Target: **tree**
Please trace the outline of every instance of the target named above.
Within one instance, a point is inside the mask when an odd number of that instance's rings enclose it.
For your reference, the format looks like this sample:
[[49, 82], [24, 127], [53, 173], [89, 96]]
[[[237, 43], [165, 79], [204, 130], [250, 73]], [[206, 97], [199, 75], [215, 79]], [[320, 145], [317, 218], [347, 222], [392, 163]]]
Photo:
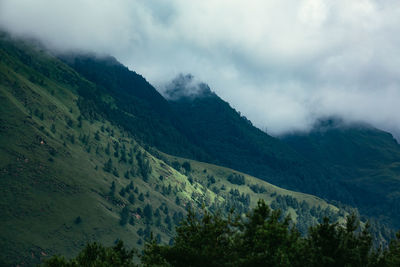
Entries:
[[132, 204], [136, 203], [135, 202], [135, 196], [132, 194], [130, 194], [128, 198], [128, 201]]
[[[395, 240], [391, 241], [389, 247], [382, 252], [373, 249], [371, 236], [368, 225], [362, 229], [355, 215], [347, 216], [345, 226], [335, 223], [330, 223], [329, 219], [325, 218], [322, 223], [309, 229], [309, 234], [302, 237], [291, 222], [289, 217], [282, 218], [280, 210], [271, 210], [261, 199], [255, 208], [247, 214], [247, 218], [235, 217], [232, 212], [226, 218], [219, 213], [212, 214], [203, 208], [199, 213], [189, 209], [186, 219], [176, 228], [176, 236], [166, 245], [160, 244], [160, 235], [152, 239], [150, 224], [146, 225], [145, 229], [141, 228], [136, 233], [147, 241], [143, 252], [139, 257], [143, 266], [277, 266], [281, 267], [320, 266], [328, 267], [345, 266], [353, 267], [360, 266], [381, 266], [385, 267], [400, 266], [400, 231]], [[62, 257], [56, 256], [45, 262], [45, 266], [131, 266], [133, 253], [123, 248], [122, 241], [113, 248], [105, 248], [95, 243], [87, 246], [76, 258], [69, 261]], [[165, 220], [166, 224], [171, 224], [171, 219], [168, 214]], [[151, 208], [147, 205], [143, 213], [147, 214]], [[136, 244], [141, 245], [143, 241], [139, 239]]]
[[125, 197], [126, 193], [126, 192], [125, 188], [122, 187], [119, 193], [122, 197]]
[[187, 161], [186, 161], [182, 164], [182, 168], [185, 169], [186, 173], [189, 173], [191, 170], [191, 166], [189, 162]]
[[113, 196], [115, 195], [116, 187], [115, 182], [113, 181], [110, 188], [110, 195]]
[[177, 161], [173, 161], [171, 164], [171, 165], [175, 170], [179, 171], [181, 167], [180, 163]]
[[106, 172], [111, 172], [113, 169], [113, 164], [111, 158], [104, 164], [103, 170]]
[[346, 218], [346, 224], [344, 228], [337, 223], [330, 223], [328, 218], [324, 218], [323, 222], [316, 226], [310, 228], [308, 237], [306, 238], [310, 262], [309, 261], [309, 266], [346, 266], [368, 266], [368, 264], [375, 261], [376, 255], [374, 255], [372, 248], [372, 239], [369, 233], [369, 228], [368, 224], [361, 232], [356, 233], [359, 227], [359, 222], [356, 216], [353, 214]]
[[129, 217], [129, 208], [126, 206], [125, 205], [120, 214], [121, 218], [120, 221], [120, 225], [124, 225], [127, 224]]
[[359, 224], [354, 215], [347, 217], [347, 223], [345, 227], [335, 223], [331, 223], [326, 218], [321, 224], [311, 228], [308, 236], [302, 237], [290, 221], [289, 217], [283, 218], [279, 210], [272, 211], [261, 199], [255, 209], [248, 213], [247, 218], [233, 218], [232, 212], [226, 219], [218, 213], [213, 215], [203, 209], [202, 214], [196, 214], [193, 210], [189, 210], [186, 218], [176, 229], [176, 236], [172, 245], [160, 245], [154, 240], [147, 243], [141, 260], [145, 265], [180, 266], [330, 266], [398, 266], [400, 242], [400, 233], [397, 240], [392, 242], [384, 257], [372, 249], [371, 236], [367, 227], [358, 232]]
[[76, 217], [75, 221], [74, 219], [75, 224], [80, 224], [82, 221], [81, 217], [79, 216], [77, 217]]
[[244, 176], [239, 174], [234, 173], [228, 176], [228, 181], [232, 183], [233, 184], [239, 185], [243, 185], [245, 184], [245, 180]]
[[180, 199], [177, 195], [175, 201], [176, 205], [180, 206], [181, 204], [181, 203]]
[[72, 259], [68, 260], [61, 256], [54, 256], [43, 263], [43, 267], [57, 267], [61, 266], [65, 267], [86, 266], [112, 266], [129, 267], [138, 266], [134, 263], [133, 258], [137, 253], [135, 250], [129, 250], [125, 248], [123, 242], [119, 240], [114, 247], [105, 247], [95, 242], [93, 243], [87, 244], [85, 248], [81, 251], [77, 257]]
[[166, 246], [158, 245], [155, 240], [146, 244], [142, 261], [146, 265], [164, 265], [168, 264], [172, 266], [227, 266], [236, 257], [232, 257], [234, 242], [231, 238], [234, 225], [234, 221], [224, 219], [219, 215], [212, 215], [204, 210], [201, 218], [192, 210], [189, 210], [186, 220], [176, 229], [177, 233], [173, 246]]
[[117, 169], [115, 168], [117, 167], [114, 167], [112, 172], [114, 176], [119, 177], [119, 174]]
[[56, 133], [56, 129], [55, 124], [52, 124], [51, 127], [51, 131], [54, 135]]
[[96, 131], [95, 134], [95, 140], [100, 141], [100, 136], [99, 131]]
[[136, 157], [138, 164], [140, 173], [144, 181], [148, 182], [149, 175], [152, 171], [152, 169], [150, 165], [149, 160], [145, 158], [145, 154], [140, 151], [139, 151], [136, 156]]
[[151, 205], [150, 204], [146, 204], [145, 209], [144, 207], [143, 213], [145, 218], [148, 223], [152, 222], [153, 218], [153, 210]]
[[381, 266], [400, 266], [400, 230], [396, 235], [396, 239], [392, 240], [391, 241], [388, 248], [383, 254], [384, 255], [380, 262]]
[[105, 153], [108, 155], [110, 155], [111, 151], [111, 148], [110, 143], [108, 143], [106, 149], [105, 148]]
[[140, 193], [138, 198], [140, 201], [144, 201], [144, 197], [143, 193]]

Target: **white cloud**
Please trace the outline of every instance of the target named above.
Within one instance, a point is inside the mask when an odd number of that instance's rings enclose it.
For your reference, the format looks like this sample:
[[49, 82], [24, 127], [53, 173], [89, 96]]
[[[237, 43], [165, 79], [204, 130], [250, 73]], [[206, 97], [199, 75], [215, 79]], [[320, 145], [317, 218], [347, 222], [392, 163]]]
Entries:
[[400, 106], [397, 102], [400, 96], [400, 5], [399, 1], [357, 0], [352, 1], [338, 0], [251, 0], [149, 0], [143, 1], [111, 0], [0, 0], [0, 25], [19, 35], [31, 35], [42, 39], [52, 48], [66, 50], [87, 50], [114, 55], [123, 63], [143, 75], [155, 85], [160, 87], [179, 73], [191, 73], [199, 79], [209, 83], [210, 87], [244, 114], [262, 129], [267, 128], [270, 133], [277, 134], [295, 129], [307, 129], [317, 117], [325, 115], [339, 115], [351, 120], [362, 120], [388, 130], [400, 132]]

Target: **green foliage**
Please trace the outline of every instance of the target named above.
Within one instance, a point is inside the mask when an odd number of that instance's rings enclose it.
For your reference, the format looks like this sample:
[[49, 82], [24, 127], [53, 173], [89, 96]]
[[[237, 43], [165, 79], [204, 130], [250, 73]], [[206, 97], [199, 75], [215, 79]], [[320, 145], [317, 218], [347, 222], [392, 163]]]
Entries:
[[153, 210], [151, 205], [150, 204], [146, 204], [146, 205], [143, 210], [143, 214], [146, 220], [146, 222], [150, 223], [151, 222], [153, 221]]
[[[144, 225], [144, 208], [147, 203], [159, 208], [159, 216], [153, 215], [153, 223], [149, 223], [142, 234], [148, 238], [150, 232], [160, 234], [164, 242], [170, 242], [176, 226], [184, 216], [184, 206], [198, 208], [203, 204], [212, 212], [220, 209], [225, 216], [232, 207], [238, 213], [245, 213], [256, 204], [256, 199], [261, 197], [292, 214], [305, 230], [323, 214], [335, 214], [336, 210], [329, 212], [325, 201], [298, 193], [283, 190], [245, 174], [246, 184], [262, 184], [269, 190], [264, 195], [257, 195], [246, 185], [234, 185], [226, 180], [233, 170], [190, 160], [190, 175], [183, 166], [188, 159], [178, 159], [159, 152], [158, 148], [179, 155], [188, 155], [193, 158], [202, 158], [204, 154], [201, 148], [186, 143], [185, 139], [168, 119], [153, 113], [154, 99], [150, 95], [156, 91], [150, 87], [130, 86], [135, 83], [123, 81], [124, 87], [115, 86], [119, 81], [103, 70], [94, 78], [87, 74], [86, 79], [47, 52], [21, 45], [7, 44], [0, 39], [0, 173], [0, 228], [5, 230], [0, 232], [0, 266], [14, 266], [24, 262], [28, 265], [38, 264], [43, 254], [50, 254], [55, 251], [62, 253], [68, 258], [77, 254], [78, 245], [92, 238], [99, 242], [108, 242], [125, 235], [129, 246], [135, 246], [144, 240], [136, 240], [136, 230]], [[253, 154], [259, 162], [245, 162], [250, 169], [256, 165], [270, 167], [270, 162], [261, 154]], [[128, 219], [129, 225], [118, 227], [118, 220], [123, 217], [122, 207], [129, 205]], [[173, 118], [175, 124], [182, 128], [180, 117], [170, 111], [168, 107], [162, 113]], [[235, 154], [225, 149], [227, 160], [218, 161], [228, 167]], [[169, 166], [176, 159], [183, 174], [178, 174]], [[117, 180], [117, 175], [123, 175], [129, 170], [130, 178]], [[221, 131], [220, 135], [226, 142], [232, 137]], [[78, 225], [73, 224], [78, 214], [84, 221]], [[281, 194], [289, 194], [298, 200], [298, 204]], [[217, 142], [206, 149], [219, 149], [221, 145]], [[101, 80], [103, 74], [110, 78], [110, 83]], [[321, 209], [311, 213], [310, 209], [320, 205]], [[117, 194], [122, 188], [125, 192], [124, 198]], [[87, 154], [94, 145], [97, 153]], [[131, 216], [136, 211], [142, 218]], [[144, 79], [135, 74], [134, 76], [147, 84]], [[374, 229], [381, 229], [380, 225], [374, 224]], [[57, 127], [53, 135], [52, 123]], [[29, 82], [29, 77], [33, 77], [35, 83]], [[118, 158], [111, 156], [116, 150]], [[128, 184], [133, 179], [136, 186]], [[157, 149], [151, 148], [146, 144], [154, 145]], [[138, 176], [151, 182], [143, 182]], [[212, 183], [217, 190], [209, 188]], [[143, 201], [134, 201], [135, 196]], [[232, 146], [232, 152], [238, 147]], [[289, 168], [298, 168], [289, 164]], [[274, 202], [280, 195], [279, 202]]]
[[140, 193], [138, 198], [140, 201], [144, 201], [144, 197], [143, 193]]
[[254, 184], [249, 186], [251, 190], [255, 193], [264, 193], [268, 190], [263, 186], [258, 184]]
[[122, 241], [118, 241], [116, 245], [112, 247], [105, 247], [95, 242], [93, 243], [87, 244], [85, 248], [81, 251], [77, 257], [69, 260], [67, 260], [63, 257], [59, 256], [54, 256], [44, 262], [41, 266], [46, 267], [67, 267], [90, 266], [105, 266], [132, 267], [137, 266], [134, 262], [135, 251], [126, 249]]
[[171, 164], [172, 167], [178, 171], [180, 171], [181, 166], [179, 162], [177, 161], [173, 161]]
[[56, 132], [56, 129], [55, 124], [52, 124], [51, 127], [51, 129], [50, 129], [53, 134], [57, 133]]
[[377, 256], [372, 251], [372, 239], [367, 225], [360, 233], [354, 232], [359, 228], [359, 224], [355, 215], [354, 214], [347, 217], [346, 227], [341, 227], [336, 223], [330, 223], [328, 218], [325, 218], [321, 224], [310, 228], [307, 240], [307, 246], [310, 255], [308, 259], [311, 266], [346, 266], [367, 266], [375, 264], [378, 260]]
[[111, 153], [111, 148], [110, 143], [107, 143], [107, 148], [106, 146], [105, 153], [108, 155], [112, 154]]
[[228, 181], [232, 183], [233, 184], [239, 185], [243, 185], [245, 184], [245, 180], [244, 176], [239, 174], [233, 173], [228, 176]]
[[400, 230], [396, 235], [396, 239], [391, 240], [389, 247], [384, 253], [384, 259], [382, 262], [388, 266], [400, 266]]
[[75, 224], [80, 224], [82, 221], [81, 217], [79, 216], [74, 220]]
[[129, 210], [128, 206], [124, 206], [120, 214], [121, 218], [120, 219], [120, 225], [126, 225], [129, 219]]
[[[114, 123], [123, 127], [128, 131], [137, 139], [151, 146], [155, 146], [165, 152], [190, 157], [197, 155], [203, 160], [207, 157], [204, 152], [195, 145], [188, 141], [187, 137], [179, 130], [179, 122], [176, 115], [172, 110], [169, 104], [158, 92], [155, 88], [151, 85], [141, 76], [122, 65], [113, 58], [98, 58], [85, 55], [69, 55], [61, 58], [77, 72], [95, 85], [94, 91], [90, 91], [85, 87], [80, 88], [78, 92], [80, 96], [79, 107], [87, 117], [99, 115]], [[110, 97], [114, 100], [112, 104], [104, 100], [104, 96]]]
[[308, 235], [303, 237], [290, 222], [290, 217], [282, 218], [280, 210], [271, 211], [264, 201], [260, 200], [256, 208], [249, 213], [246, 219], [230, 216], [226, 219], [219, 214], [212, 215], [204, 209], [201, 215], [189, 210], [187, 217], [177, 229], [173, 244], [167, 245], [159, 245], [155, 239], [146, 244], [141, 261], [147, 266], [159, 265], [166, 266], [300, 266], [355, 266], [398, 266], [400, 258], [400, 232], [397, 239], [392, 241], [388, 249], [382, 253], [373, 249], [371, 236], [367, 226], [359, 232], [359, 223], [354, 215], [348, 216], [346, 225], [342, 226], [337, 223], [330, 223], [327, 218], [320, 224], [311, 228]]
[[140, 172], [141, 175], [144, 181], [148, 181], [149, 176], [152, 171], [149, 161], [145, 156], [145, 154], [140, 151], [139, 151], [136, 156]]
[[183, 161], [182, 168], [187, 172], [185, 173], [189, 173], [191, 171], [191, 167], [190, 162], [186, 161], [184, 163]]
[[126, 192], [125, 188], [121, 188], [120, 193], [119, 191], [120, 196], [125, 197], [126, 193]]
[[130, 194], [128, 198], [128, 201], [132, 204], [136, 203], [135, 202], [135, 198], [134, 194]]
[[[399, 195], [400, 182], [398, 174], [400, 159], [400, 146], [391, 134], [369, 126], [360, 124], [349, 125], [338, 118], [327, 118], [317, 122], [309, 134], [293, 134], [285, 136], [283, 141], [309, 160], [317, 163], [333, 174], [334, 180], [345, 187], [340, 196], [330, 197], [346, 204], [356, 203], [361, 214], [382, 219], [382, 214], [385, 218], [385, 222], [393, 225], [396, 229], [400, 227], [399, 197], [391, 198], [395, 195]], [[326, 198], [326, 194], [319, 194]]]
[[100, 141], [100, 136], [99, 131], [96, 131], [95, 134], [95, 140]]
[[110, 188], [110, 195], [113, 196], [115, 195], [116, 187], [115, 182], [113, 181]]
[[113, 169], [113, 165], [111, 157], [104, 165], [103, 170], [106, 172], [111, 172]]
[[114, 167], [112, 172], [115, 177], [119, 177], [119, 173], [116, 167]]
[[[400, 231], [397, 235], [397, 239], [392, 240], [389, 247], [382, 252], [373, 248], [370, 235], [367, 227], [358, 232], [359, 224], [355, 215], [348, 215], [346, 225], [342, 226], [337, 223], [330, 223], [327, 218], [320, 224], [310, 228], [310, 234], [304, 237], [291, 225], [289, 216], [283, 219], [279, 210], [272, 211], [261, 199], [257, 206], [248, 214], [246, 219], [234, 217], [232, 213], [226, 218], [218, 213], [214, 215], [203, 209], [202, 213], [198, 214], [190, 209], [186, 218], [176, 230], [176, 237], [166, 245], [161, 244], [161, 234], [156, 235], [155, 239], [151, 237], [150, 226], [146, 225], [145, 230], [141, 227], [137, 230], [137, 234], [147, 240], [142, 255], [137, 254], [140, 258], [141, 263], [145, 266], [280, 266], [290, 267], [295, 266], [301, 267], [306, 266], [314, 267], [321, 266], [333, 267], [340, 266], [356, 267], [361, 266], [392, 267], [399, 266], [400, 260]], [[68, 260], [60, 256], [54, 256], [44, 262], [41, 266], [136, 266], [133, 262], [135, 251], [125, 249], [121, 240], [113, 247], [106, 248], [96, 243], [88, 244], [76, 258]], [[142, 238], [136, 242], [142, 245]]]

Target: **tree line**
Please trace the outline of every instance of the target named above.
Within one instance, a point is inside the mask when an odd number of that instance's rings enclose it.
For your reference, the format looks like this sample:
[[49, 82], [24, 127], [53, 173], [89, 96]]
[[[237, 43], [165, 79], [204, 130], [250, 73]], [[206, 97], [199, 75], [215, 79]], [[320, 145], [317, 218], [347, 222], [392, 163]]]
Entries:
[[288, 217], [283, 217], [280, 210], [273, 210], [261, 199], [255, 208], [248, 213], [246, 217], [236, 216], [232, 213], [225, 218], [220, 212], [212, 214], [204, 209], [199, 213], [189, 209], [187, 216], [176, 229], [176, 235], [173, 242], [168, 245], [159, 244], [154, 238], [147, 242], [142, 252], [125, 249], [121, 240], [113, 247], [106, 248], [96, 243], [90, 244], [75, 258], [68, 260], [60, 256], [55, 256], [45, 262], [43, 266], [137, 266], [138, 262], [145, 266], [302, 266], [400, 266], [400, 231], [387, 248], [377, 248], [373, 246], [368, 224], [361, 227], [359, 221], [355, 215], [347, 215], [345, 223], [331, 222], [326, 217], [321, 224], [310, 227], [308, 233], [303, 237]]

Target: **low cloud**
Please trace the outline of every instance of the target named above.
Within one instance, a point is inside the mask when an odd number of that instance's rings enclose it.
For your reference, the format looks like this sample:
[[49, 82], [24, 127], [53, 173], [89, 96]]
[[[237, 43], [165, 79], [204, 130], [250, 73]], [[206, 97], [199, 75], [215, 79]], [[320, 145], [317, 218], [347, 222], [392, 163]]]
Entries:
[[202, 82], [197, 80], [193, 75], [189, 74], [180, 74], [175, 78], [169, 83], [168, 83], [162, 88], [160, 90], [164, 97], [169, 100], [191, 99], [203, 97], [208, 96], [215, 96], [210, 89], [208, 85]]
[[335, 0], [287, 0], [273, 1], [257, 0], [251, 1], [229, 0], [148, 0], [144, 1], [120, 0], [65, 0], [0, 0], [0, 25], [17, 35], [27, 35], [41, 39], [51, 48], [57, 50], [80, 50], [113, 55], [130, 68], [142, 74], [160, 90], [180, 73], [191, 73], [200, 80], [206, 82], [213, 90], [261, 128], [275, 135], [295, 130], [306, 130], [321, 116], [342, 116], [348, 121], [363, 121], [396, 134], [400, 133], [400, 29], [400, 3], [396, 1], [360, 0], [355, 1]]

